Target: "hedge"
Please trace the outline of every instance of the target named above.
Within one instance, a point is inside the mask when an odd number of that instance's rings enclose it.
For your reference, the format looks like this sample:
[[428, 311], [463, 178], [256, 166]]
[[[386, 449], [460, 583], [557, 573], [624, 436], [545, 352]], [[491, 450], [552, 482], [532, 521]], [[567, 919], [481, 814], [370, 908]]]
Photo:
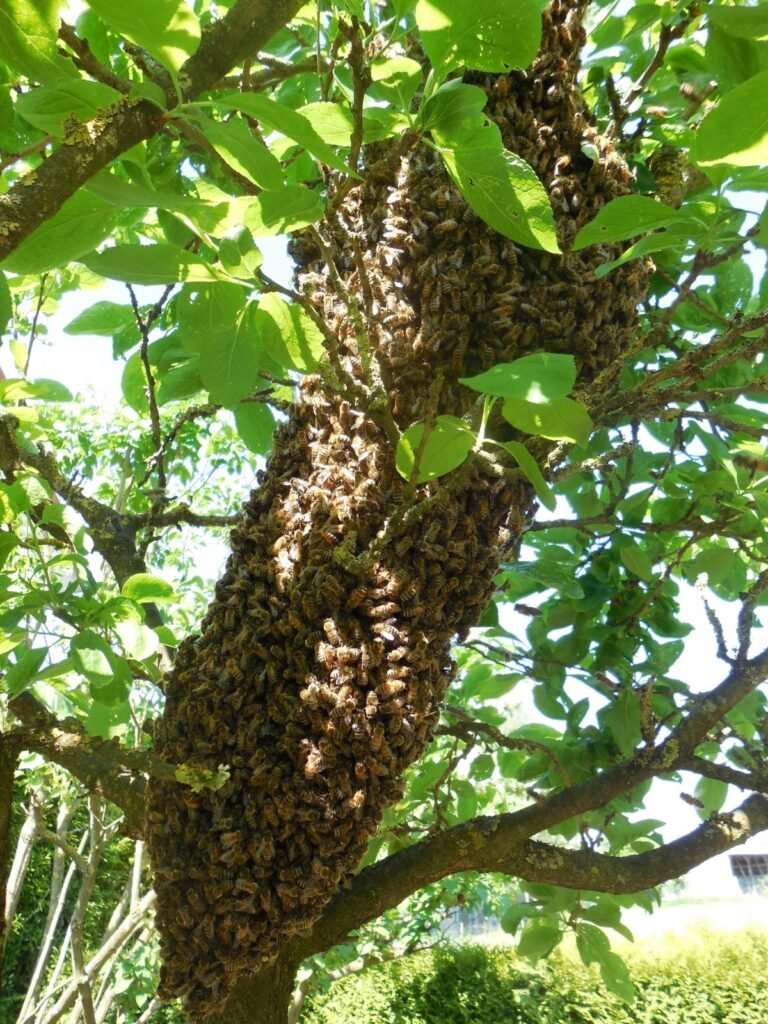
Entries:
[[535, 967], [517, 958], [512, 948], [469, 945], [441, 948], [401, 959], [337, 981], [327, 992], [311, 997], [301, 1016], [301, 1024], [764, 1024], [768, 1018], [768, 932], [749, 931], [733, 935], [717, 933], [695, 935], [665, 942], [658, 954], [622, 946], [638, 995], [630, 1006], [606, 992], [595, 969], [586, 968], [569, 955], [560, 954]]

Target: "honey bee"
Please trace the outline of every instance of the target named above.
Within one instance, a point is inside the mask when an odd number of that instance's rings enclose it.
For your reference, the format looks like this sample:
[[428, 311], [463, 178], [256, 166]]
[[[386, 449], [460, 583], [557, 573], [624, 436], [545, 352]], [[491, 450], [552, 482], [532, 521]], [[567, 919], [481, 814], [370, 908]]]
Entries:
[[434, 230], [435, 234], [441, 237], [449, 234], [457, 230], [459, 226], [458, 222], [454, 219], [446, 219], [435, 225]]

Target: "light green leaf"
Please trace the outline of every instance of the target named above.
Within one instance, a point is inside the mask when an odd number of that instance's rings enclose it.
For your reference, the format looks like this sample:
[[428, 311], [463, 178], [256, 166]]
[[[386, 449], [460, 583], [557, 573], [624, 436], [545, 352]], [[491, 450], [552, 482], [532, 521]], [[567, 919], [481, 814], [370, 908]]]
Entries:
[[652, 582], [655, 578], [655, 574], [652, 560], [646, 551], [640, 546], [629, 544], [625, 544], [620, 549], [620, 556], [622, 561], [626, 567], [631, 572], [646, 582]]
[[56, 86], [44, 86], [22, 94], [17, 100], [16, 109], [25, 120], [47, 134], [60, 137], [64, 134], [63, 123], [74, 115], [80, 122], [90, 120], [99, 109], [108, 106], [122, 97], [120, 93], [102, 83], [78, 79], [60, 81]]
[[598, 265], [595, 270], [595, 278], [599, 279], [605, 276], [613, 270], [641, 256], [656, 252], [673, 249], [683, 250], [696, 235], [689, 232], [687, 225], [679, 225], [684, 228], [680, 232], [675, 229], [679, 226], [674, 224], [666, 230], [653, 233], [642, 238], [631, 246], [617, 259]]
[[534, 403], [514, 398], [505, 399], [502, 410], [504, 418], [515, 428], [528, 433], [551, 439], [572, 441], [585, 448], [594, 425], [585, 407], [572, 399], [566, 397], [556, 399], [543, 403]]
[[545, 921], [531, 921], [525, 926], [517, 947], [518, 954], [531, 960], [536, 961], [549, 955], [562, 939], [561, 929], [557, 924]]
[[[422, 450], [417, 472], [416, 482], [420, 483], [445, 475], [462, 464], [472, 449], [476, 439], [474, 433], [462, 421], [450, 416], [438, 416], [432, 426]], [[424, 424], [416, 424], [404, 432], [398, 443], [396, 453], [396, 469], [406, 480], [410, 480], [414, 471], [416, 457], [425, 429]]]
[[765, 98], [768, 93], [768, 70], [761, 72], [739, 85], [723, 96], [719, 103], [703, 120], [697, 133], [694, 154], [696, 162], [704, 167], [722, 163], [742, 167], [760, 166], [768, 163], [768, 105]]
[[601, 963], [606, 953], [610, 951], [610, 941], [601, 929], [592, 924], [578, 923], [576, 930], [576, 945], [583, 963], [587, 966], [596, 962]]
[[257, 119], [264, 128], [280, 132], [299, 144], [317, 159], [331, 167], [357, 177], [345, 164], [315, 130], [308, 119], [296, 111], [261, 94], [253, 93], [225, 92], [214, 97], [215, 105], [223, 109], [235, 109]]
[[180, 291], [177, 304], [180, 333], [180, 339], [186, 350], [193, 354], [199, 354], [208, 340], [218, 333], [230, 333], [240, 318], [246, 302], [246, 292], [243, 287], [232, 282], [216, 282], [202, 285], [186, 285]]
[[159, 603], [171, 603], [176, 601], [177, 597], [171, 585], [161, 578], [144, 573], [140, 573], [129, 577], [124, 583], [121, 590], [123, 596], [140, 603], [146, 602]]
[[[476, 140], [478, 129], [486, 126], [487, 118], [482, 114], [489, 97], [480, 87], [464, 83], [459, 79], [452, 79], [444, 84], [426, 100], [419, 113], [419, 125], [422, 129], [431, 131], [436, 145], [448, 148], [470, 148]], [[486, 148], [504, 148], [497, 128], [496, 133], [487, 140]]]
[[667, 227], [673, 221], [686, 218], [684, 214], [647, 196], [630, 195], [620, 197], [610, 201], [598, 212], [597, 216], [580, 230], [573, 243], [573, 249], [578, 250], [597, 243], [609, 243], [628, 239], [651, 230]]
[[129, 703], [125, 698], [127, 693], [110, 706], [100, 700], [93, 700], [89, 708], [85, 721], [85, 728], [91, 735], [106, 739], [112, 739], [124, 735], [128, 730], [132, 722], [131, 708]]
[[151, 285], [180, 283], [185, 281], [201, 283], [228, 279], [223, 273], [197, 255], [170, 244], [154, 244], [150, 245], [128, 244], [114, 246], [87, 257], [80, 257], [80, 261], [91, 270], [103, 277], [134, 284]]
[[320, 137], [331, 146], [349, 147], [351, 143], [351, 135], [354, 129], [354, 121], [351, 111], [346, 107], [334, 102], [313, 102], [298, 108], [298, 112], [306, 118]]
[[2, 337], [11, 318], [13, 310], [11, 294], [7, 282], [5, 275], [0, 271], [0, 338]]
[[200, 39], [200, 25], [190, 6], [181, 0], [89, 0], [88, 5], [99, 14], [107, 24], [124, 37], [144, 49], [171, 71], [178, 71], [185, 61], [197, 50]]
[[706, 820], [712, 814], [720, 810], [724, 804], [728, 793], [728, 784], [718, 779], [702, 777], [697, 781], [694, 791], [694, 797], [704, 806], [696, 808], [697, 813], [701, 819]]
[[141, 661], [151, 656], [158, 650], [159, 640], [156, 633], [148, 627], [129, 618], [125, 618], [121, 621], [115, 623], [114, 628], [119, 638], [124, 651], [127, 657]]
[[33, 82], [55, 83], [64, 79], [78, 79], [78, 74], [72, 62], [61, 57], [58, 53], [58, 35], [60, 3], [56, 0], [5, 0], [0, 7], [0, 59]]
[[24, 690], [35, 678], [48, 653], [48, 647], [40, 647], [27, 649], [23, 647], [22, 652], [16, 661], [5, 671], [1, 684], [4, 690], [12, 697], [16, 696]]
[[293, 232], [318, 221], [323, 215], [325, 204], [321, 195], [302, 185], [291, 185], [277, 190], [266, 190], [255, 197], [241, 197], [232, 201], [229, 218], [230, 222], [235, 219], [250, 230], [255, 237], [264, 237]]
[[231, 166], [242, 175], [251, 179], [262, 188], [278, 190], [283, 187], [283, 172], [280, 163], [261, 141], [255, 138], [248, 126], [242, 118], [234, 118], [227, 122], [217, 122], [199, 119], [197, 125], [219, 155]]
[[372, 85], [369, 91], [374, 99], [387, 101], [393, 103], [402, 111], [407, 112], [411, 101], [419, 85], [423, 75], [422, 67], [418, 62], [408, 57], [397, 56], [374, 60], [370, 66]]
[[617, 995], [627, 1003], [633, 1002], [636, 995], [636, 989], [630, 978], [628, 970], [626, 965], [619, 955], [613, 952], [606, 952], [600, 963], [600, 971], [603, 982], [608, 990]]
[[79, 672], [94, 686], [103, 687], [112, 683], [115, 679], [130, 680], [130, 674], [123, 659], [119, 658], [104, 639], [92, 630], [85, 630], [72, 637], [69, 647], [69, 653], [75, 668]]
[[556, 498], [552, 490], [546, 482], [536, 461], [521, 442], [511, 441], [500, 445], [514, 457], [523, 473], [532, 485], [539, 499], [545, 507], [552, 511], [556, 508]]
[[82, 334], [111, 336], [122, 329], [135, 323], [135, 319], [133, 311], [129, 305], [121, 305], [108, 301], [99, 301], [90, 306], [63, 327], [64, 332], [75, 335]]
[[258, 379], [262, 342], [255, 327], [254, 305], [244, 307], [231, 329], [215, 331], [204, 343], [200, 351], [200, 375], [203, 383], [210, 393], [212, 401], [225, 405], [231, 405], [239, 401], [253, 389]]
[[492, 148], [444, 148], [440, 151], [451, 176], [474, 211], [489, 225], [504, 236], [529, 247], [555, 253], [560, 253], [553, 214], [546, 191], [532, 168], [522, 159], [509, 151]]
[[505, 363], [499, 363], [482, 373], [468, 378], [459, 378], [459, 382], [474, 390], [491, 396], [516, 398], [533, 403], [544, 403], [567, 396], [575, 384], [577, 373], [575, 361], [572, 356], [545, 352], [540, 352]]
[[15, 402], [33, 399], [56, 402], [73, 402], [73, 397], [70, 391], [63, 385], [56, 381], [42, 378], [31, 380], [20, 378], [0, 380], [0, 401], [7, 402]]
[[200, 360], [198, 356], [192, 356], [187, 360], [162, 373], [157, 389], [156, 396], [159, 406], [172, 401], [180, 401], [190, 398], [204, 389], [200, 371]]
[[422, 42], [434, 68], [444, 76], [452, 68], [463, 65], [479, 70], [498, 72], [528, 66], [535, 57], [539, 47], [541, 35], [541, 6], [537, 0], [516, 0], [512, 3], [500, 3], [496, 0], [419, 0], [416, 6], [415, 15]]
[[235, 421], [238, 433], [249, 449], [258, 454], [265, 454], [270, 451], [276, 422], [272, 413], [268, 406], [263, 403], [255, 402], [237, 404], [234, 409]]
[[38, 274], [51, 269], [62, 268], [69, 262], [89, 253], [113, 231], [120, 219], [121, 211], [96, 199], [83, 191], [79, 191], [63, 204], [59, 211], [30, 234], [3, 263], [3, 267], [19, 274]]
[[706, 16], [708, 21], [721, 27], [731, 35], [739, 38], [757, 42], [768, 41], [768, 5], [762, 4], [754, 7], [729, 7], [712, 5], [706, 9]]
[[289, 303], [272, 291], [259, 300], [257, 326], [268, 354], [280, 365], [289, 367], [302, 372], [311, 372], [317, 365], [324, 352], [322, 332], [302, 309], [294, 303]]

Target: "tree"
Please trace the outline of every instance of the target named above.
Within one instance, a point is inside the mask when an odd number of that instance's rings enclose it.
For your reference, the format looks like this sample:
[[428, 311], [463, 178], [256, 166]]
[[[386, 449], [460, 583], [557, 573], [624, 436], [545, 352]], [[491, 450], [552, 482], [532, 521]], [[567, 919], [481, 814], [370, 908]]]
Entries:
[[[105, 1019], [116, 986], [102, 970], [140, 929], [155, 895], [142, 896], [139, 846], [125, 905], [90, 952], [85, 914], [110, 829], [146, 839], [152, 859], [165, 996], [183, 996], [190, 1019], [286, 1022], [298, 967], [432, 883], [468, 872], [497, 872], [517, 879], [530, 898], [504, 915], [528, 956], [547, 955], [568, 929], [609, 986], [629, 996], [632, 987], [602, 928], [620, 929], [620, 906], [768, 827], [765, 685], [768, 657], [755, 635], [766, 600], [765, 285], [755, 256], [765, 244], [765, 221], [743, 209], [765, 185], [765, 7], [723, 4], [641, 5], [617, 16], [608, 4], [566, 0], [499, 5], [480, 0], [319, 4], [91, 0], [72, 27], [54, 2], [5, 1], [0, 11], [5, 192], [0, 197], [0, 306], [18, 376], [2, 381], [1, 443], [6, 707], [0, 739], [0, 878], [10, 865], [14, 775], [27, 790], [28, 833], [48, 840], [83, 873], [67, 936], [73, 969], [33, 1019], [50, 1021], [80, 1005], [85, 1022]], [[124, 283], [127, 299], [93, 302], [65, 330], [112, 336], [131, 420], [79, 421], [61, 384], [26, 376], [34, 349], [60, 296], [105, 280]], [[198, 633], [193, 609], [173, 615], [171, 577], [190, 577], [177, 532], [233, 525], [230, 560]], [[737, 607], [732, 633], [706, 599], [723, 676], [707, 691], [673, 673], [687, 633], [680, 588], [690, 583]], [[637, 818], [654, 779], [678, 779], [703, 820], [684, 837], [664, 843], [657, 822]], [[237, 482], [195, 508], [175, 497], [200, 470], [243, 468], [247, 450], [270, 457], [241, 516]], [[82, 849], [72, 849], [66, 813], [52, 830], [40, 809], [51, 782], [22, 752], [42, 754], [70, 806], [72, 778], [90, 794]], [[260, 243], [287, 234], [297, 273], [290, 288], [264, 271]], [[530, 694], [539, 719], [515, 726], [496, 703], [512, 691]], [[19, 843], [7, 886], [11, 911], [27, 864]], [[729, 786], [749, 794], [738, 807], [723, 812]]]

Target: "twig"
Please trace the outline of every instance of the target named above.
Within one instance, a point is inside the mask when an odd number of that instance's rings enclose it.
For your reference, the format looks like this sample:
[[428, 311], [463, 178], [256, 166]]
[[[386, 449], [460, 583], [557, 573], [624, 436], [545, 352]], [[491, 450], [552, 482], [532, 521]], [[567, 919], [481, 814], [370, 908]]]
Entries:
[[78, 69], [86, 71], [93, 78], [124, 94], [128, 94], [133, 86], [131, 82], [121, 77], [102, 64], [94, 55], [91, 50], [88, 41], [79, 37], [72, 26], [61, 20], [57, 36], [72, 50], [72, 54], [66, 54], [72, 61]]
[[40, 279], [38, 295], [36, 306], [31, 326], [30, 335], [25, 363], [23, 371], [23, 375], [26, 379], [28, 372], [34, 343], [36, 339], [38, 322], [41, 310], [44, 300], [44, 294], [48, 273], [45, 272], [40, 275]]
[[[162, 436], [159, 411], [156, 394], [155, 380], [148, 355], [149, 339], [149, 330], [153, 322], [157, 318], [165, 300], [170, 293], [172, 286], [166, 288], [161, 298], [145, 320], [140, 312], [135, 292], [132, 285], [128, 284], [127, 288], [136, 323], [141, 334], [140, 356], [147, 383], [147, 395], [153, 440], [155, 451], [152, 457], [157, 473], [159, 490], [165, 491], [167, 484], [162, 447]], [[153, 317], [154, 310], [158, 310]]]

